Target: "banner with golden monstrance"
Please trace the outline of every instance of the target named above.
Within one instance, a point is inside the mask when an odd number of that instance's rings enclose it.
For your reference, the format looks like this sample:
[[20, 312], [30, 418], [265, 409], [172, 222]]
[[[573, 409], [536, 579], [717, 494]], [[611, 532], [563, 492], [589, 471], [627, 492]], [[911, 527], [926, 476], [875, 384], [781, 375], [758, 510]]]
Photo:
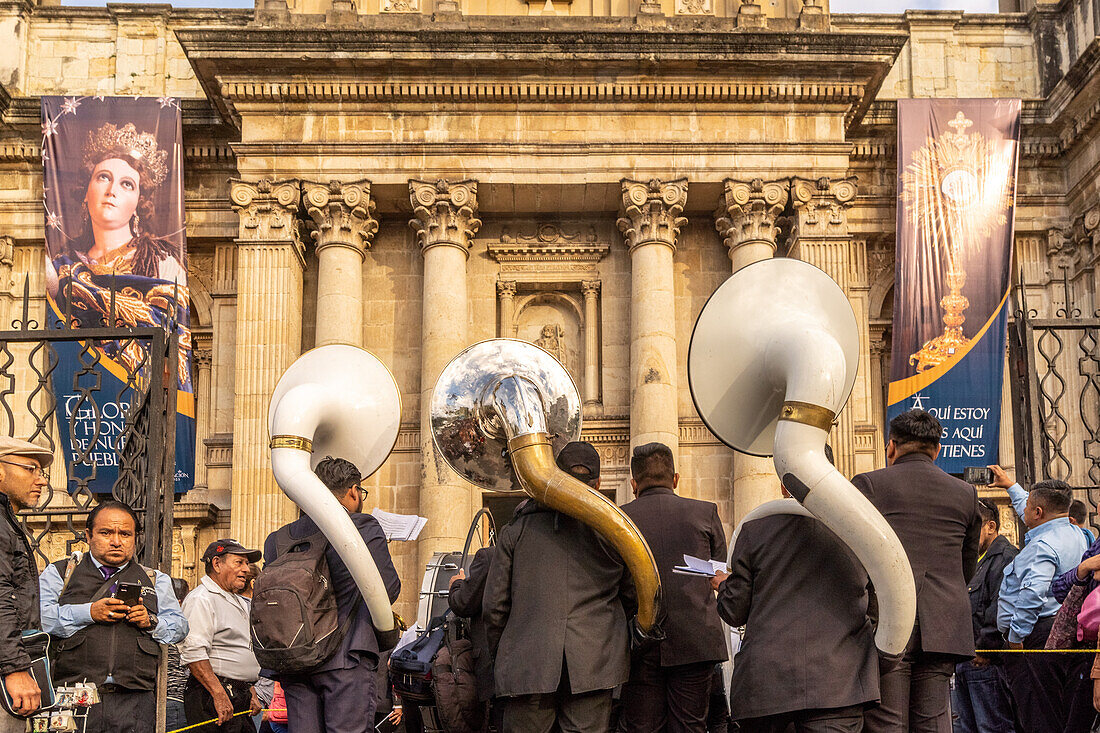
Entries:
[[989, 99], [915, 99], [898, 101], [898, 185], [896, 266], [888, 418], [915, 407], [934, 413], [943, 426], [938, 464], [949, 473], [962, 473], [967, 466], [983, 466], [997, 461], [1013, 232], [1015, 189], [1020, 129], [1021, 101]]
[[[180, 346], [171, 363], [178, 389], [175, 452], [175, 491], [190, 490], [194, 480], [195, 407], [191, 367], [191, 348], [184, 220], [182, 132], [180, 101], [173, 98], [73, 96], [41, 98], [48, 323], [53, 328], [67, 323], [71, 328], [176, 328]], [[96, 493], [109, 493], [117, 477], [124, 447], [126, 420], [150, 375], [147, 340], [125, 339], [56, 343], [58, 362], [51, 375], [60, 436], [72, 488], [80, 482]], [[99, 385], [90, 398], [83, 386]]]

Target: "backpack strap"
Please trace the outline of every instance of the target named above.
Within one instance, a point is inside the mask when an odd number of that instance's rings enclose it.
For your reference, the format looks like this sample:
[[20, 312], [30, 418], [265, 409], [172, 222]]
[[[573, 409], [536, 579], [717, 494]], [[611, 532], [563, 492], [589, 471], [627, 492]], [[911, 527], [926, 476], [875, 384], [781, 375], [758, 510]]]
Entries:
[[292, 551], [297, 547], [302, 545], [319, 543], [323, 551], [329, 543], [328, 539], [320, 530], [310, 535], [297, 539], [293, 538], [290, 532], [290, 525], [286, 525], [275, 532], [273, 537], [275, 544], [275, 558], [279, 558]]

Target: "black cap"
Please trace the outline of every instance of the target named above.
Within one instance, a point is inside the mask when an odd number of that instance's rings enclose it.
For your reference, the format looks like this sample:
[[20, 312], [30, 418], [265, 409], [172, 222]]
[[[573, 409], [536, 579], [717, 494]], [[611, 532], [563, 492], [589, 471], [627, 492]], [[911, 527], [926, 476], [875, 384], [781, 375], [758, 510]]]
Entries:
[[557, 466], [575, 478], [585, 483], [593, 482], [600, 477], [600, 460], [598, 452], [590, 443], [582, 441], [575, 441], [567, 444], [558, 455], [556, 461]]
[[259, 561], [263, 553], [259, 550], [251, 550], [246, 548], [234, 539], [228, 538], [216, 540], [209, 545], [201, 559], [204, 562], [209, 562], [215, 557], [223, 556], [227, 554], [239, 555], [245, 557], [248, 562], [253, 563]]

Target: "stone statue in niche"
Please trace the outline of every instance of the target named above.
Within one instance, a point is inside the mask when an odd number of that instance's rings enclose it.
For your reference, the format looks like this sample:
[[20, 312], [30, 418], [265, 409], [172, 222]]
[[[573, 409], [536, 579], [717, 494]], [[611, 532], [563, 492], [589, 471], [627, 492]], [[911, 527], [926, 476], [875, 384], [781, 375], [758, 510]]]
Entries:
[[544, 349], [564, 365], [578, 385], [583, 384], [583, 355], [584, 335], [579, 310], [580, 305], [567, 295], [558, 293], [547, 293], [529, 299], [518, 305], [516, 317], [516, 336]]
[[565, 332], [563, 327], [558, 324], [545, 324], [542, 328], [540, 337], [535, 342], [536, 345], [550, 353], [563, 364], [567, 364], [567, 358], [565, 348]]

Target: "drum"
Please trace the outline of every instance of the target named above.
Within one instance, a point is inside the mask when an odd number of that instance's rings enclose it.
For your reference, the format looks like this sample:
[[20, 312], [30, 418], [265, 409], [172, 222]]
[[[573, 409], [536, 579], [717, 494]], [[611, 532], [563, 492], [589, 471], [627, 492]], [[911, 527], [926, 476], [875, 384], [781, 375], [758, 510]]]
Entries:
[[450, 579], [458, 572], [462, 557], [462, 552], [436, 552], [426, 567], [419, 596], [417, 624], [420, 629], [427, 628], [429, 620], [445, 613], [448, 608], [448, 591]]

